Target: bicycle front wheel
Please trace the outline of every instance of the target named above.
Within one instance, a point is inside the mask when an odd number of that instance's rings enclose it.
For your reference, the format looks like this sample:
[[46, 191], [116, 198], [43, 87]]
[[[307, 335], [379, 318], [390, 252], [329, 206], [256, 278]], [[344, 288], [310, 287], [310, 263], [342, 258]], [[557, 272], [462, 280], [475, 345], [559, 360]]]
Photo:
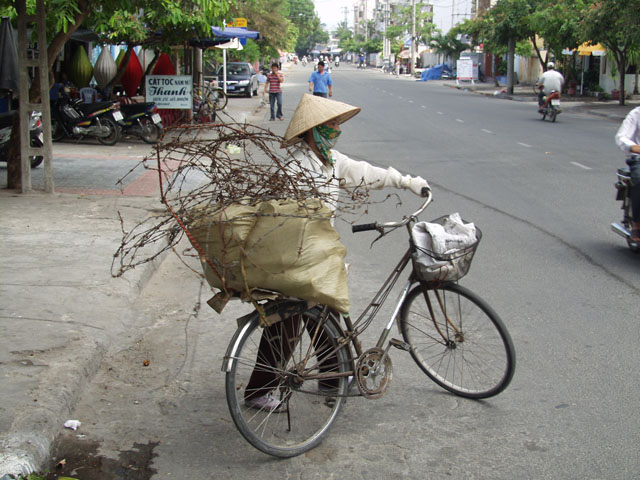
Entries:
[[425, 289], [420, 284], [412, 290], [403, 303], [401, 313], [401, 327], [404, 339], [409, 344], [412, 357], [424, 372], [441, 387], [460, 396], [476, 399], [487, 398], [502, 392], [509, 384], [514, 374], [516, 361], [514, 346], [510, 336], [502, 321], [489, 305], [471, 291], [457, 284], [444, 284], [437, 287]]
[[226, 379], [226, 396], [231, 415], [238, 429], [247, 441], [264, 453], [283, 458], [297, 456], [313, 448], [319, 444], [338, 415], [347, 394], [348, 356], [345, 347], [338, 348], [338, 331], [316, 308], [265, 328], [261, 327], [258, 314], [238, 330], [232, 340], [228, 359]]
[[221, 110], [225, 108], [229, 99], [223, 89], [214, 89], [211, 93], [211, 100], [216, 110]]

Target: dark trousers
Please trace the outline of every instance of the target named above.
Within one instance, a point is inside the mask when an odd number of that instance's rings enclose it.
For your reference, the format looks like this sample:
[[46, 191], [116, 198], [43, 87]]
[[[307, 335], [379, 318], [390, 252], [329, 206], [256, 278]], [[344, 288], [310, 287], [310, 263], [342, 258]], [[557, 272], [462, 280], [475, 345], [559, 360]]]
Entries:
[[328, 98], [328, 93], [318, 92], [313, 92], [314, 97], [315, 96], [319, 96], [324, 98]]
[[[282, 92], [271, 93], [270, 91], [269, 95], [271, 119], [273, 121], [276, 117], [279, 118], [283, 117], [282, 108]], [[276, 101], [277, 103], [277, 114], [276, 111]]]
[[636, 156], [633, 156], [628, 158], [626, 162], [630, 167], [632, 183], [631, 193], [632, 219], [635, 222], [640, 222], [640, 158]]
[[[309, 359], [309, 365], [318, 364], [318, 371], [323, 373], [337, 371], [337, 358], [323, 330], [316, 333], [316, 323], [307, 321], [303, 324], [301, 315], [295, 315], [287, 319], [264, 328], [260, 342], [255, 366], [245, 391], [245, 399], [257, 397], [267, 394], [277, 387], [281, 373], [290, 359], [294, 349], [298, 347], [297, 342], [301, 334], [301, 329], [306, 328], [310, 338], [315, 338], [315, 359]], [[338, 386], [338, 379], [322, 381], [323, 386], [329, 388]]]

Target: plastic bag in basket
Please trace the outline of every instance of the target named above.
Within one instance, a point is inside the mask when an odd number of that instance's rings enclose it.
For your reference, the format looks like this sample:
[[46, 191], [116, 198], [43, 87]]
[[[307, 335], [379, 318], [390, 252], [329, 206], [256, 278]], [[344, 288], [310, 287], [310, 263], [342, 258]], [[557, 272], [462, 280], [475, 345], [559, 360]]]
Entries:
[[413, 238], [417, 249], [414, 255], [416, 271], [421, 279], [427, 281], [455, 281], [463, 277], [469, 269], [474, 252], [481, 235], [473, 223], [464, 223], [459, 214], [455, 213], [430, 222], [419, 222], [414, 225], [412, 231]]

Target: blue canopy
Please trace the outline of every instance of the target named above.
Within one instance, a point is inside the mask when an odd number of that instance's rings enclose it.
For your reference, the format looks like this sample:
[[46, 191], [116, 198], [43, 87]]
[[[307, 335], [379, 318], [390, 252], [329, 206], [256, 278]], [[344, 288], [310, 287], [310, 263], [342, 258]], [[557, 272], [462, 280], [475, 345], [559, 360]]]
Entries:
[[259, 32], [237, 27], [228, 27], [224, 28], [213, 26], [211, 28], [212, 32], [215, 37], [220, 37], [230, 39], [234, 38], [238, 38], [242, 39], [244, 38], [259, 39]]
[[443, 71], [450, 73], [450, 69], [447, 65], [443, 63], [430, 68], [423, 71], [421, 75], [421, 81], [436, 80], [441, 79]]

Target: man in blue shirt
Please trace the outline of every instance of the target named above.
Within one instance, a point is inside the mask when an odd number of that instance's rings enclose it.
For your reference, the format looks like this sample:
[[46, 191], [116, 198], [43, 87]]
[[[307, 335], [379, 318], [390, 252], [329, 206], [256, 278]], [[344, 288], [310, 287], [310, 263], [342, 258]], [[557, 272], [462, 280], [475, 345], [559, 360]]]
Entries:
[[327, 72], [324, 71], [325, 62], [319, 61], [317, 66], [317, 70], [312, 73], [308, 81], [309, 83], [309, 91], [313, 93], [313, 95], [326, 98], [332, 96], [332, 82], [331, 75]]

